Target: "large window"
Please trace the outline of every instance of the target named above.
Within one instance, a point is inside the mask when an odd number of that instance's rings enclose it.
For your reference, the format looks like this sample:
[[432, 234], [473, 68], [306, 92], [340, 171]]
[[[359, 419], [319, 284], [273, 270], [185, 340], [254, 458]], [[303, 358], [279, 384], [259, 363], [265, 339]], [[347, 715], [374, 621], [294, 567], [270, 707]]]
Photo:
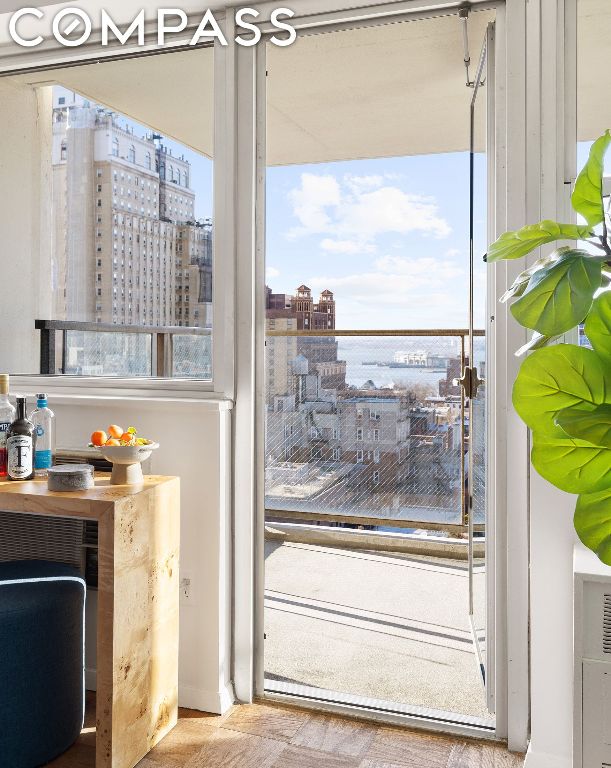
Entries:
[[[18, 78], [19, 86], [46, 94], [50, 138], [48, 155], [42, 158], [48, 169], [49, 188], [42, 194], [43, 206], [50, 206], [49, 230], [41, 241], [40, 263], [50, 276], [50, 296], [35, 307], [31, 322], [39, 331], [40, 355], [33, 354], [30, 369], [16, 368], [11, 372], [96, 376], [212, 379], [212, 258], [213, 238], [212, 209], [212, 47], [174, 54], [61, 69], [46, 74], [44, 86], [34, 78]], [[200, 100], [184, 111], [194, 70], [198, 72]], [[164, 168], [171, 168], [166, 180]]]

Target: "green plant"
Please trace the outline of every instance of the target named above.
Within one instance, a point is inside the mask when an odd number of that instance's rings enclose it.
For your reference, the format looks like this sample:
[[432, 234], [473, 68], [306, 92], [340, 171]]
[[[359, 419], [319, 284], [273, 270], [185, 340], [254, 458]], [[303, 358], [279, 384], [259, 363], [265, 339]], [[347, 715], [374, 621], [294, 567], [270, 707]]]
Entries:
[[[611, 142], [611, 134], [607, 130], [592, 146], [587, 162], [576, 180], [571, 199], [574, 210], [585, 220], [585, 224], [560, 224], [547, 220], [503, 235], [489, 248], [487, 262], [520, 258], [542, 245], [559, 240], [588, 241], [590, 248], [561, 247], [538, 260], [518, 276], [501, 301], [513, 300], [511, 313], [520, 324], [533, 331], [531, 339], [516, 354], [531, 352], [522, 364], [513, 389], [513, 402], [517, 412], [533, 433], [532, 462], [538, 473], [561, 490], [578, 495], [574, 519], [575, 528], [582, 542], [607, 564], [611, 566], [611, 288], [611, 243], [608, 232], [609, 212], [604, 206], [602, 184], [604, 155]], [[585, 323], [585, 333], [593, 348], [554, 342], [581, 323]]]

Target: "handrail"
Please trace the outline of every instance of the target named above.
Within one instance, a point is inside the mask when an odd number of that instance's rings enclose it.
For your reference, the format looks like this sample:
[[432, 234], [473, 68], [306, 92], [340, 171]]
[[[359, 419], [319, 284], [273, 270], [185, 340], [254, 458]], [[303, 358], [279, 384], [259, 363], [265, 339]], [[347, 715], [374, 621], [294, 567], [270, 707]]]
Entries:
[[60, 320], [41, 320], [37, 319], [34, 326], [38, 330], [67, 331], [88, 331], [110, 333], [133, 333], [187, 335], [211, 335], [211, 329], [188, 326], [169, 326], [105, 324], [93, 322]]
[[[469, 335], [469, 329], [404, 329], [400, 330], [382, 329], [377, 330], [335, 329], [318, 329], [306, 330], [288, 329], [284, 330], [266, 329], [265, 334], [272, 337], [297, 336], [326, 337], [341, 336], [347, 337], [351, 336], [362, 337], [370, 336], [391, 337], [411, 336], [418, 337], [424, 337], [445, 336], [461, 338]], [[485, 336], [485, 331], [480, 329], [474, 329], [474, 336]]]

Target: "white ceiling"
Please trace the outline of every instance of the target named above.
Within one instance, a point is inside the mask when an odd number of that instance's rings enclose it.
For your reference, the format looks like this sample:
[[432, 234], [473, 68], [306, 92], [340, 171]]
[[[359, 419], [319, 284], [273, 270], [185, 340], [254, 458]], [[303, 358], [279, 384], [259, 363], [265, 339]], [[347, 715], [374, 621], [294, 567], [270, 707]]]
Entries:
[[[295, 44], [287, 48], [268, 46], [268, 161], [270, 165], [317, 163], [340, 160], [463, 151], [468, 148], [468, 109], [472, 91], [465, 86], [461, 29], [456, 14], [434, 18], [345, 31], [300, 36]], [[31, 84], [60, 83], [210, 157], [213, 144], [213, 49], [194, 50], [55, 70], [18, 76], [19, 81]], [[601, 90], [611, 59], [611, 0], [579, 0], [579, 139], [591, 139], [611, 125], [611, 101]], [[491, 11], [471, 13], [469, 28], [473, 75], [487, 23], [492, 19]]]

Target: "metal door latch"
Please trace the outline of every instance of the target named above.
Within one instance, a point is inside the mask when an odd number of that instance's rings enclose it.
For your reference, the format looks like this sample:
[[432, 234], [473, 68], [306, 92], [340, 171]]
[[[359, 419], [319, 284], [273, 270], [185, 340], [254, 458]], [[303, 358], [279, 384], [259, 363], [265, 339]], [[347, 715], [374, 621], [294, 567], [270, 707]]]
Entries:
[[479, 378], [478, 372], [476, 367], [465, 366], [462, 375], [459, 379], [454, 379], [453, 384], [455, 386], [462, 386], [466, 397], [469, 399], [474, 399], [477, 395], [477, 391], [480, 385], [484, 384], [484, 379]]

